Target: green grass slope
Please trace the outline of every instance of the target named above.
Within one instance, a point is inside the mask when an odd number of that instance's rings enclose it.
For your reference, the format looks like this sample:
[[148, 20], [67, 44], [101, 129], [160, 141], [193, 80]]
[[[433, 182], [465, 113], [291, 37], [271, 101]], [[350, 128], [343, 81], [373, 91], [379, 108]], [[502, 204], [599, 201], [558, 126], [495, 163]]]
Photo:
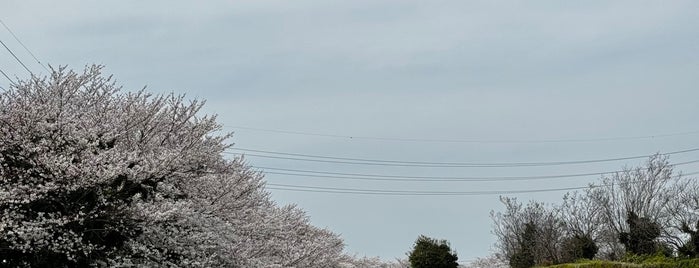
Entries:
[[589, 261], [589, 260], [573, 263], [550, 266], [546, 268], [699, 268], [699, 259], [687, 259], [675, 260], [667, 258], [663, 258], [661, 259], [650, 259], [646, 260], [641, 263], [621, 262], [602, 261], [596, 260]]

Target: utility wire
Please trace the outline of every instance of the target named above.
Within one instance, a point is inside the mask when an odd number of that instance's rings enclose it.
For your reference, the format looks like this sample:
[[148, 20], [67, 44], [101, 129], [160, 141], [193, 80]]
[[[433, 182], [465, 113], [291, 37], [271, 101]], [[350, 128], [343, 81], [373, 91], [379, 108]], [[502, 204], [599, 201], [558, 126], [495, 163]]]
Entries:
[[48, 72], [50, 73], [49, 69], [31, 52], [28, 48], [15, 34], [4, 22], [1, 18], [0, 21], [0, 25], [1, 23], [4, 27], [13, 37], [32, 57], [32, 58]]
[[[280, 152], [239, 148], [231, 148], [230, 150], [249, 152], [256, 152], [252, 154], [248, 153], [240, 153], [224, 152], [228, 154], [265, 158], [312, 162], [333, 163], [340, 164], [363, 165], [388, 166], [415, 167], [483, 167], [492, 168], [543, 166], [550, 166], [597, 163], [647, 158], [655, 154], [612, 158], [566, 161], [538, 162], [510, 162], [488, 163], [450, 162], [401, 161], [359, 158], [353, 158], [304, 154]], [[699, 147], [690, 149], [682, 150], [665, 153], [658, 153], [658, 155], [672, 155], [699, 151]], [[255, 154], [256, 153], [273, 154], [273, 156], [267, 155]], [[298, 158], [298, 157], [315, 158], [315, 159]], [[293, 157], [285, 157], [287, 156], [295, 156]], [[275, 155], [283, 155], [281, 156], [274, 156]]]
[[518, 190], [506, 191], [421, 191], [399, 190], [386, 190], [364, 189], [346, 188], [326, 187], [322, 187], [299, 185], [278, 184], [272, 183], [265, 184], [274, 187], [287, 187], [302, 190], [314, 190], [337, 191], [366, 194], [386, 194], [431, 195], [494, 195], [507, 194], [524, 193], [547, 192], [554, 191], [573, 190], [587, 187], [573, 187], [549, 189]]
[[1, 69], [0, 68], [0, 73], [9, 81], [11, 85], [15, 85], [15, 82]]
[[[304, 192], [325, 193], [348, 194], [371, 195], [389, 195], [412, 196], [467, 196], [490, 195], [497, 195], [550, 192], [563, 191], [580, 190], [590, 188], [610, 187], [616, 185], [645, 182], [652, 180], [639, 180], [625, 183], [592, 185], [573, 187], [553, 188], [539, 189], [517, 190], [485, 191], [420, 191], [398, 190], [357, 189], [353, 188], [322, 187], [299, 185], [294, 185], [267, 183], [266, 185], [273, 187], [264, 187], [267, 189], [274, 190], [295, 191]], [[686, 176], [699, 174], [699, 172], [692, 172], [670, 177], [673, 178], [678, 178], [682, 176]]]
[[413, 138], [381, 137], [344, 135], [297, 131], [257, 128], [238, 126], [226, 126], [224, 127], [235, 129], [284, 134], [288, 134], [320, 137], [337, 138], [351, 140], [366, 140], [383, 141], [406, 142], [419, 142], [442, 143], [578, 143], [601, 142], [609, 141], [632, 140], [662, 138], [676, 136], [699, 134], [699, 130], [683, 132], [660, 134], [641, 136], [628, 136], [616, 137], [594, 138], [568, 139], [550, 139], [528, 140], [493, 140], [471, 139], [435, 139]]
[[2, 44], [5, 48], [24, 68], [26, 70], [33, 76], [33, 74], [31, 70], [22, 62], [8, 46], [1, 40], [0, 39], [0, 44]]
[[[490, 182], [495, 181], [521, 181], [534, 180], [557, 179], [592, 176], [599, 176], [618, 173], [628, 171], [626, 170], [620, 170], [603, 172], [568, 174], [550, 175], [528, 176], [490, 176], [468, 177], [434, 176], [409, 176], [395, 175], [373, 174], [347, 173], [320, 171], [289, 169], [268, 167], [250, 166], [253, 168], [260, 169], [264, 174], [283, 175], [320, 178], [327, 178], [353, 180], [382, 181], [420, 182], [431, 181], [435, 182], [460, 181]], [[673, 167], [678, 166], [699, 163], [699, 159], [667, 165]], [[274, 172], [276, 171], [287, 171], [285, 172]], [[289, 172], [297, 172], [295, 173], [287, 173]]]

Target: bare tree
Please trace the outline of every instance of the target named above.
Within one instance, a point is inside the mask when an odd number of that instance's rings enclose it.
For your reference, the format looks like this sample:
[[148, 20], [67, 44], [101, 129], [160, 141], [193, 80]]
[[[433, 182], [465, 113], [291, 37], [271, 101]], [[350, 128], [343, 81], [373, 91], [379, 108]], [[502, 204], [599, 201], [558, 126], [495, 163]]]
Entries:
[[536, 246], [537, 261], [550, 260], [559, 260], [561, 239], [556, 239], [556, 235], [591, 239], [599, 249], [597, 256], [602, 258], [615, 259], [621, 257], [628, 250], [620, 241], [622, 234], [630, 235], [628, 215], [636, 215], [638, 218], [660, 227], [660, 236], [654, 240], [658, 250], [670, 248], [675, 250], [685, 245], [689, 238], [685, 226], [694, 226], [699, 219], [699, 182], [684, 177], [675, 173], [666, 156], [656, 154], [648, 159], [645, 165], [602, 177], [598, 183], [592, 184], [581, 192], [571, 192], [566, 194], [561, 205], [555, 208], [549, 208], [538, 202], [531, 202], [525, 206], [513, 198], [500, 198], [505, 207], [504, 212], [490, 212], [494, 223], [492, 233], [498, 238], [495, 247], [500, 258], [507, 259], [518, 250], [519, 238], [526, 223], [533, 222], [537, 227], [537, 239], [549, 243]]
[[533, 242], [531, 241], [521, 241], [527, 224], [532, 224], [536, 228], [535, 237], [533, 243], [534, 247], [533, 252], [535, 260], [537, 264], [545, 264], [558, 263], [560, 259], [560, 249], [564, 235], [564, 225], [560, 218], [558, 210], [543, 203], [532, 201], [525, 206], [515, 198], [501, 197], [500, 200], [505, 206], [505, 212], [491, 212], [491, 217], [493, 220], [493, 233], [496, 237], [496, 241], [495, 248], [497, 252], [498, 258], [509, 260], [514, 254], [520, 250], [521, 245]]
[[[627, 215], [633, 213], [652, 222], [659, 224], [664, 227], [671, 225], [673, 214], [671, 207], [673, 202], [677, 197], [679, 188], [675, 186], [679, 178], [673, 177], [673, 166], [668, 162], [667, 157], [658, 154], [649, 158], [645, 166], [631, 169], [627, 167], [624, 171], [608, 176], [602, 177], [599, 185], [593, 186], [585, 192], [591, 200], [591, 206], [598, 209], [602, 225], [598, 238], [601, 243], [601, 251], [609, 258], [621, 257], [625, 249], [619, 241], [619, 235], [624, 232], [628, 232]], [[673, 233], [664, 228], [660, 240], [667, 242], [674, 241]]]
[[690, 236], [683, 230], [683, 226], [694, 226], [699, 220], [699, 182], [694, 178], [681, 177], [672, 185], [671, 190], [674, 196], [669, 202], [667, 207], [669, 218], [665, 223], [667, 227], [664, 234], [668, 243], [677, 248], [681, 247]]
[[595, 240], [600, 236], [602, 219], [600, 214], [602, 213], [598, 205], [592, 198], [590, 194], [591, 189], [588, 188], [581, 193], [576, 191], [567, 193], [563, 196], [563, 201], [559, 208], [561, 219], [565, 225], [565, 230], [568, 236], [584, 236], [589, 237]]

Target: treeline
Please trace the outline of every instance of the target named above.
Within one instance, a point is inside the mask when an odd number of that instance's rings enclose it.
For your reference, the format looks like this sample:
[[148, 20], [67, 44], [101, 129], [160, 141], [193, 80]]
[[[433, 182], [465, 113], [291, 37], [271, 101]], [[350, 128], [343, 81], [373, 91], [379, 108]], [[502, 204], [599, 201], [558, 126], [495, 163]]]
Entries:
[[659, 254], [669, 257], [699, 257], [699, 183], [676, 172], [665, 156], [659, 154], [649, 158], [645, 166], [629, 169], [601, 178], [599, 182], [583, 190], [565, 193], [560, 204], [548, 204], [532, 200], [525, 204], [512, 197], [500, 197], [505, 211], [491, 213], [493, 232], [497, 239], [495, 247], [499, 258], [508, 262], [514, 268], [540, 266], [571, 262], [581, 259], [619, 260], [630, 256]]

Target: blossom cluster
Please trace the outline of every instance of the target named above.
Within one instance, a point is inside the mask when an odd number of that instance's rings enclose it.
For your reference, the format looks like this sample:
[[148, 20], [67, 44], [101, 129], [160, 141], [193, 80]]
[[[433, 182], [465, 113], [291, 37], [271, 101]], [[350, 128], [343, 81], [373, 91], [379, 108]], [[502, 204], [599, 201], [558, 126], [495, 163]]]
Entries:
[[89, 66], [82, 74], [60, 68], [45, 78], [34, 77], [0, 93], [0, 258], [4, 264], [21, 267], [65, 266], [132, 267], [336, 267], [348, 257], [342, 254], [343, 240], [330, 231], [312, 226], [304, 212], [295, 206], [279, 206], [270, 199], [262, 174], [250, 168], [242, 158], [225, 158], [223, 152], [232, 145], [226, 143], [231, 135], [217, 135], [221, 127], [214, 116], [199, 116], [203, 102], [186, 100], [182, 97], [170, 95], [152, 95], [144, 91], [124, 92], [110, 78], [102, 75], [100, 66]]

